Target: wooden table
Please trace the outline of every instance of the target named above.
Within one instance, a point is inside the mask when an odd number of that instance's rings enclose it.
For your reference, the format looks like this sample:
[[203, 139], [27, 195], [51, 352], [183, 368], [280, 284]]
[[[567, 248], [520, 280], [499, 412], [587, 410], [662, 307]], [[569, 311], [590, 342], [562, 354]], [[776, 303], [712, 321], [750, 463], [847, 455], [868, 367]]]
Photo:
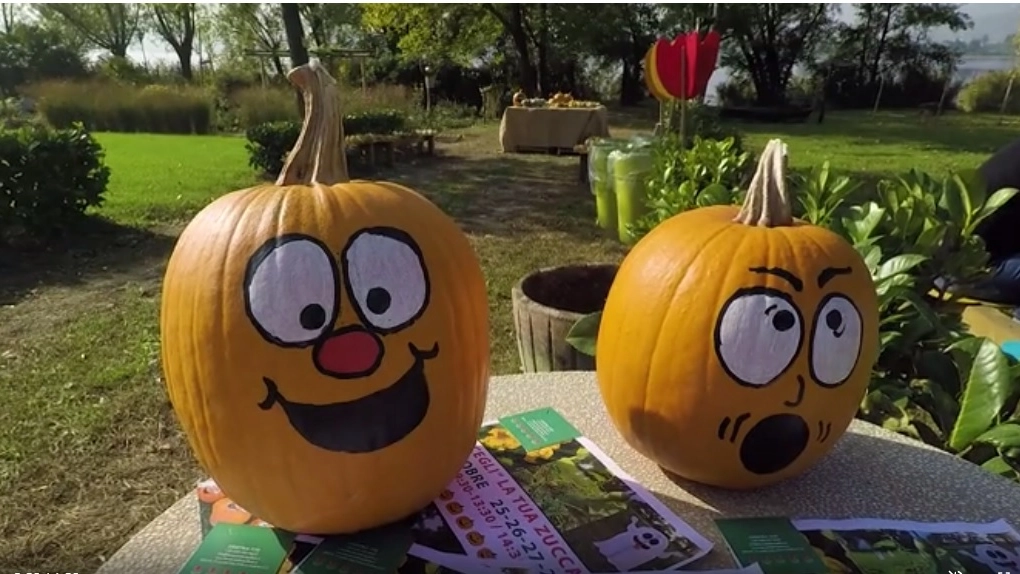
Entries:
[[[490, 386], [487, 413], [488, 419], [547, 406], [555, 407], [583, 433], [603, 448], [613, 459], [716, 546], [707, 557], [691, 565], [691, 569], [725, 568], [733, 566], [713, 519], [722, 516], [762, 516], [775, 515], [808, 518], [845, 518], [860, 517], [938, 521], [986, 522], [1003, 519], [1020, 528], [1020, 486], [948, 454], [867, 423], [856, 421], [830, 454], [814, 470], [798, 478], [767, 489], [751, 492], [730, 492], [688, 483], [678, 485], [667, 478], [656, 466], [633, 451], [619, 438], [606, 416], [592, 372], [561, 372], [495, 377]], [[138, 533], [98, 571], [102, 574], [175, 574], [201, 541], [196, 497], [191, 492]]]
[[590, 137], [609, 137], [607, 110], [603, 105], [593, 108], [532, 108], [511, 106], [505, 109], [501, 122], [499, 135], [502, 152], [541, 151], [574, 154], [574, 147], [585, 142]]

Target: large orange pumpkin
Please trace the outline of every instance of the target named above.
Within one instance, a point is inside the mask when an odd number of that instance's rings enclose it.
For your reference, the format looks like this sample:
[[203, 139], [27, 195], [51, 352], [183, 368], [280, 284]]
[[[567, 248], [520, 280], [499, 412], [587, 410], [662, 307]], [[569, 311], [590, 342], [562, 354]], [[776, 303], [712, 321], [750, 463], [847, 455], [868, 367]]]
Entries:
[[451, 219], [418, 193], [390, 182], [348, 181], [336, 84], [315, 62], [292, 70], [289, 77], [304, 93], [306, 114], [301, 135], [277, 182], [223, 195], [198, 214], [182, 233], [166, 268], [161, 313], [162, 358], [169, 398], [198, 460], [231, 500], [276, 527], [304, 533], [349, 533], [397, 520], [426, 506], [452, 480], [473, 448], [484, 411], [489, 364], [487, 293], [480, 264], [466, 236]]
[[801, 473], [824, 455], [848, 427], [865, 392], [878, 349], [877, 295], [867, 267], [853, 247], [833, 232], [792, 218], [785, 180], [786, 145], [773, 139], [764, 152], [742, 208], [718, 205], [685, 212], [665, 221], [643, 238], [624, 259], [607, 299], [597, 340], [597, 374], [601, 393], [612, 421], [627, 442], [665, 469], [693, 481], [737, 489], [760, 487]]

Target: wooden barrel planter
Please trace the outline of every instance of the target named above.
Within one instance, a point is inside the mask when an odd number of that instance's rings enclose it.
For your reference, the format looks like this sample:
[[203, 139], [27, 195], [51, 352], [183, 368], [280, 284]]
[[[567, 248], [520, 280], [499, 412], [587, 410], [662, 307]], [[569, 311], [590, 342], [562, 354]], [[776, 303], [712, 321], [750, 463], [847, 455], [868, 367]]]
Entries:
[[566, 342], [566, 337], [574, 323], [582, 317], [602, 309], [618, 268], [617, 264], [586, 264], [542, 269], [526, 276], [512, 288], [512, 302], [516, 335], [523, 372], [539, 372], [581, 370], [595, 370], [595, 359], [579, 352]]

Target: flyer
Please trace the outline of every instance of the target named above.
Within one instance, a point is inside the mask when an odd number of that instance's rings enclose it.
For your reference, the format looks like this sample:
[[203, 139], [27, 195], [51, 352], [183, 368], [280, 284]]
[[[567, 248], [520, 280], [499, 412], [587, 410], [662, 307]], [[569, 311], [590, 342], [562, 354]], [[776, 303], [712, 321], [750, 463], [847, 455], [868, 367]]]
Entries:
[[[415, 518], [411, 530], [413, 542], [397, 572], [404, 574], [447, 572], [550, 573], [607, 573], [676, 570], [704, 556], [713, 545], [618, 467], [608, 456], [552, 409], [541, 409], [505, 418], [482, 426], [474, 449], [456, 477], [441, 494]], [[271, 527], [226, 497], [212, 480], [200, 482], [197, 490], [203, 536], [220, 523]], [[299, 534], [283, 571], [291, 572], [323, 539]], [[325, 565], [341, 563], [335, 555], [322, 561]]]
[[[787, 519], [772, 518], [720, 519], [720, 529], [738, 560], [750, 537], [775, 538], [775, 534], [793, 528], [804, 537], [804, 544], [822, 558], [826, 571], [833, 574], [883, 574], [889, 572], [907, 572], [921, 574], [965, 573], [970, 574], [999, 574], [1020, 571], [1020, 535], [1004, 520], [986, 523], [944, 522], [933, 523], [876, 519]], [[766, 574], [789, 570], [780, 564], [771, 569], [766, 558], [763, 569]], [[799, 545], [790, 542], [789, 547], [794, 548]]]
[[499, 422], [487, 423], [480, 429], [479, 442], [455, 479], [433, 504], [423, 512], [415, 528], [415, 544], [436, 551], [432, 560], [443, 565], [443, 554], [467, 556], [502, 568], [527, 563], [542, 573], [597, 573], [675, 570], [707, 554], [713, 545], [616, 466], [595, 444], [581, 436], [565, 437], [560, 433], [565, 422], [554, 411], [539, 415], [550, 420], [528, 423], [529, 428], [548, 429], [560, 441], [526, 452], [517, 436]]
[[847, 519], [843, 520], [792, 520], [793, 524], [823, 556], [829, 571], [839, 574], [874, 574], [894, 571], [903, 572], [987, 574], [1000, 574], [1004, 572], [1020, 572], [1020, 535], [1004, 520], [982, 524], [954, 522], [931, 523], [872, 519]]

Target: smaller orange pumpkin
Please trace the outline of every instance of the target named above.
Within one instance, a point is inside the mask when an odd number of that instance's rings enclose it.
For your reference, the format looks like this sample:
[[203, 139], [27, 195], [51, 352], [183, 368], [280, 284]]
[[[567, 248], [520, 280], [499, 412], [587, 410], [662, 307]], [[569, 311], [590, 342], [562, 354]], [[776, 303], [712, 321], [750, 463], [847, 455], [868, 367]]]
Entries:
[[246, 524], [252, 520], [252, 515], [246, 510], [239, 505], [227, 498], [222, 498], [213, 503], [209, 520], [211, 526], [221, 523], [232, 524]]
[[878, 308], [876, 292], [868, 267], [854, 248], [834, 232], [793, 219], [786, 187], [786, 146], [776, 139], [766, 146], [742, 207], [714, 206], [684, 212], [664, 222], [639, 241], [620, 266], [605, 305], [597, 341], [597, 378], [610, 418], [628, 443], [664, 468], [687, 479], [718, 486], [742, 489], [764, 486], [803, 472], [827, 453], [850, 424], [865, 393], [878, 350]]

